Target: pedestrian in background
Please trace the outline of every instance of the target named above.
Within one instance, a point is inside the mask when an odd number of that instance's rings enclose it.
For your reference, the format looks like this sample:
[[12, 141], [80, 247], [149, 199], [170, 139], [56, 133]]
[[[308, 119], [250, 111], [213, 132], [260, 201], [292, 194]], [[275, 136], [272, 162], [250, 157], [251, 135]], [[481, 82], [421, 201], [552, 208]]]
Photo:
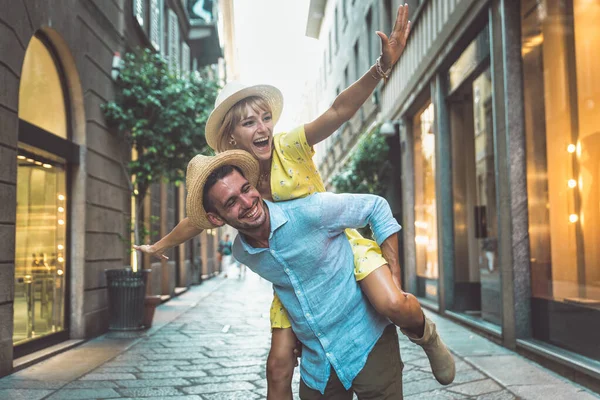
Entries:
[[221, 270], [225, 272], [224, 277], [228, 277], [228, 270], [232, 263], [232, 243], [230, 239], [230, 235], [226, 234], [219, 242], [217, 251], [219, 256], [219, 260], [221, 268]]

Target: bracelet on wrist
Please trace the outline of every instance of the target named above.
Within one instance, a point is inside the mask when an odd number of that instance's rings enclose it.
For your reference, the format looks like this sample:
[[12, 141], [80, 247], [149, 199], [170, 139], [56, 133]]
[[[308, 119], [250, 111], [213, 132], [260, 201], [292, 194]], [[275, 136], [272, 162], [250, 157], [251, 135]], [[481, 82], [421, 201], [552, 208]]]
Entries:
[[381, 63], [381, 54], [377, 59], [375, 64], [376, 70], [379, 76], [387, 80], [391, 71], [392, 68], [390, 66], [385, 72], [383, 69]]

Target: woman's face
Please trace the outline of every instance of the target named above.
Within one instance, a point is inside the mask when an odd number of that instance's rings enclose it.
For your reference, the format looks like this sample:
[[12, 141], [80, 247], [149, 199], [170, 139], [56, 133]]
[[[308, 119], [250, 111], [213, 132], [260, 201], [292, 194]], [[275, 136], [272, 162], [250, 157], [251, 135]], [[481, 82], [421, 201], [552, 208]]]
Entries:
[[273, 135], [273, 124], [271, 111], [262, 110], [258, 108], [254, 109], [248, 104], [241, 120], [237, 123], [231, 135], [236, 143], [235, 147], [246, 151], [253, 155], [258, 161], [270, 160], [272, 155]]

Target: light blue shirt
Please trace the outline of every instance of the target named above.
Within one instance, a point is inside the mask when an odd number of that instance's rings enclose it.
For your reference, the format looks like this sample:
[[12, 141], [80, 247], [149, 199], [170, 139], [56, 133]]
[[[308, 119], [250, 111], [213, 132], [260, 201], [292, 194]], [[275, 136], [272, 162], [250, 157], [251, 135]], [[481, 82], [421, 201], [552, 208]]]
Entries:
[[380, 244], [391, 235], [399, 231], [400, 227], [392, 215], [389, 205], [383, 198], [372, 195], [318, 193], [302, 199], [276, 203], [266, 202], [270, 216], [270, 226], [269, 248], [255, 248], [248, 244], [242, 235], [237, 235], [233, 248], [234, 257], [255, 272], [272, 283], [275, 291], [287, 310], [294, 332], [303, 345], [301, 377], [308, 386], [323, 393], [329, 378], [332, 366], [346, 390], [350, 388], [354, 379], [363, 368], [369, 354], [385, 328], [390, 322], [375, 311], [355, 280], [354, 271], [354, 259], [350, 244], [344, 233], [345, 228], [359, 228], [370, 224], [375, 241]]

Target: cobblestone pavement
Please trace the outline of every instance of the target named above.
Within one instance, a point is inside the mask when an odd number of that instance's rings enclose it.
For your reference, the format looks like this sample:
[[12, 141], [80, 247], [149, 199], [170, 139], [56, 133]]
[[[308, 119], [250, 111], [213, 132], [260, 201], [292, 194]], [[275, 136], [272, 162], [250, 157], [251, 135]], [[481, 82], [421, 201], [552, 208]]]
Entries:
[[[87, 399], [248, 400], [266, 398], [265, 362], [270, 342], [268, 313], [272, 294], [270, 285], [249, 272], [245, 280], [216, 278], [162, 305], [157, 311], [157, 325], [140, 337], [115, 334], [109, 334], [0, 380], [0, 399], [26, 400], [49, 399], [56, 400]], [[471, 399], [492, 400], [527, 399], [600, 399], [595, 395], [455, 324], [436, 315], [431, 315], [457, 359], [457, 375], [453, 385], [443, 387], [433, 379], [424, 352], [401, 336], [401, 351], [404, 364], [404, 395], [406, 400], [425, 399]], [[81, 360], [92, 356], [93, 346], [110, 346], [111, 341], [129, 338], [132, 345], [112, 359], [99, 361], [97, 366], [85, 369]], [[179, 308], [185, 309], [169, 321], [169, 311]], [[297, 392], [299, 375], [296, 369], [293, 390]]]

